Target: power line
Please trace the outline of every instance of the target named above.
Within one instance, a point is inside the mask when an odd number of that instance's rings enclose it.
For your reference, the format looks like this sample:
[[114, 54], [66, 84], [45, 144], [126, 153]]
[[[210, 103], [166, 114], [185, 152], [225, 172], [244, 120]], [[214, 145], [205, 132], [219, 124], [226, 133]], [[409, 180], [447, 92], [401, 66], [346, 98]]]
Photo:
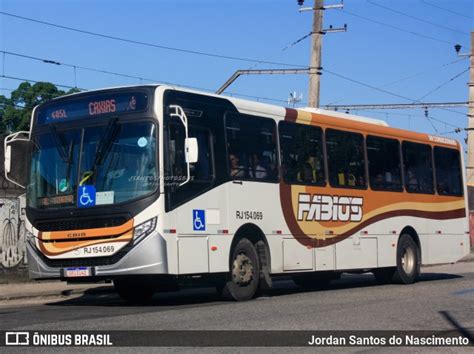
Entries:
[[[46, 82], [44, 81], [40, 81], [28, 79], [12, 76], [4, 75], [0, 75], [0, 77], [2, 77], [4, 78], [18, 81], [38, 83], [41, 82]], [[53, 83], [48, 81], [48, 83], [50, 83], [58, 87], [62, 87], [72, 89], [78, 89], [81, 91], [87, 91], [87, 89], [77, 87], [61, 84]]]
[[[16, 53], [5, 51], [0, 51], [1, 52], [43, 62], [50, 64], [60, 65], [64, 65], [72, 67], [82, 68], [93, 71], [127, 77], [139, 78], [151, 81], [157, 81], [159, 80], [147, 79], [141, 77], [104, 70], [85, 67], [78, 65], [61, 63], [53, 60], [40, 58], [33, 56]], [[410, 98], [376, 87], [334, 72], [324, 69], [323, 70], [335, 76], [384, 93], [413, 102], [419, 102], [420, 100], [416, 101]], [[247, 95], [234, 92], [230, 92], [227, 94], [261, 100], [272, 101], [282, 103], [286, 103], [286, 101], [272, 98], [263, 97]], [[15, 80], [35, 82], [39, 82], [34, 80], [20, 78], [1, 75], [1, 77], [8, 78]], [[72, 86], [60, 84], [54, 84], [59, 87], [72, 88], [77, 88]], [[189, 86], [191, 88], [206, 91], [213, 91], [209, 89]], [[459, 114], [464, 115], [463, 113], [443, 108], [446, 110]], [[170, 85], [181, 86], [179, 85], [163, 82]], [[87, 90], [82, 88], [78, 88], [82, 91]], [[450, 81], [454, 79], [453, 77]]]
[[416, 32], [408, 30], [376, 20], [367, 17], [354, 13], [350, 12], [346, 10], [339, 10], [341, 11], [355, 17], [357, 17], [373, 23], [374, 23], [399, 31], [411, 34], [416, 36], [434, 41], [451, 45], [455, 45], [456, 43], [430, 36]]
[[[367, 84], [358, 80], [353, 79], [343, 75], [339, 74], [336, 73], [323, 68], [322, 70], [332, 75], [351, 82], [361, 85], [386, 94], [409, 101], [413, 103], [420, 102], [411, 98], [391, 92], [375, 86]], [[462, 113], [451, 109], [445, 108], [439, 108], [441, 109], [455, 113], [463, 115], [466, 115]]]
[[[422, 118], [426, 118], [426, 115], [409, 114], [405, 113], [391, 112], [391, 113], [376, 111], [369, 109], [360, 108], [356, 106], [352, 106], [353, 108], [349, 109], [351, 110], [360, 111], [370, 112], [372, 114], [377, 114], [382, 115], [386, 117], [390, 115], [391, 117], [392, 115], [405, 116], [410, 118], [413, 117]], [[448, 122], [441, 120], [430, 115], [428, 115], [428, 118], [451, 127], [458, 129], [465, 129], [458, 126]], [[348, 106], [346, 107], [352, 107], [350, 106]]]
[[[270, 101], [281, 102], [286, 103], [286, 101], [272, 98], [263, 97], [241, 94], [233, 92], [229, 92], [228, 94], [238, 96], [256, 99], [259, 100], [265, 100]], [[426, 118], [429, 118], [430, 123], [435, 131], [438, 132], [437, 128], [432, 124], [431, 119], [447, 125], [460, 129], [459, 127], [433, 117], [428, 115], [425, 115]], [[23, 78], [3, 75], [0, 75], [2, 77], [13, 80], [34, 82], [36, 83], [41, 81], [37, 81]], [[349, 80], [372, 88], [371, 86], [360, 82], [356, 80], [351, 79], [344, 77], [341, 75], [330, 72], [330, 73], [338, 76], [339, 77], [349, 79]], [[73, 88], [78, 88], [62, 84], [52, 83], [54, 85], [58, 87]], [[23, 109], [26, 107], [17, 104], [13, 104], [14, 106]], [[370, 111], [373, 113], [378, 113], [387, 115], [383, 112]], [[82, 91], [87, 91], [87, 89], [81, 88]], [[11, 90], [13, 89], [1, 88], [7, 90]], [[46, 94], [52, 95], [50, 92]], [[365, 109], [357, 109], [363, 111]], [[461, 114], [460, 112], [452, 111]], [[414, 115], [407, 115], [408, 116], [416, 116]], [[390, 93], [387, 90], [386, 93]], [[395, 116], [397, 113], [394, 113]]]
[[399, 103], [369, 104], [339, 105], [326, 105], [322, 107], [326, 109], [339, 110], [361, 110], [384, 109], [394, 110], [405, 109], [420, 109], [435, 108], [458, 107], [467, 107], [469, 102], [422, 102], [420, 103], [416, 102], [411, 103]]
[[441, 10], [444, 12], [448, 12], [465, 18], [472, 20], [473, 18], [464, 14], [457, 12], [447, 8], [441, 7], [437, 5], [435, 5], [424, 0], [422, 0], [423, 3], [427, 5]]
[[[232, 96], [251, 98], [257, 100], [261, 100], [277, 102], [282, 103], [287, 103], [287, 101], [274, 98], [265, 97], [259, 96], [248, 95], [235, 92], [228, 92], [227, 95]], [[10, 76], [4, 75], [0, 75], [0, 77], [4, 77], [4, 78], [18, 81], [38, 83], [44, 81], [39, 81], [28, 79]], [[82, 91], [89, 91], [84, 88], [79, 88], [66, 85], [58, 84], [47, 81], [50, 83], [58, 87], [71, 88], [69, 89], [76, 88]], [[186, 86], [190, 88], [213, 92], [211, 89], [206, 89]], [[0, 88], [0, 90], [14, 91], [18, 89], [4, 88]], [[47, 94], [52, 95], [51, 93], [39, 91], [39, 93]], [[176, 86], [181, 86], [179, 85], [173, 85]]]
[[457, 74], [445, 82], [441, 84], [424, 95], [420, 97], [417, 101], [418, 102], [440, 89], [456, 79], [466, 72], [470, 70], [469, 68], [468, 68]]
[[376, 6], [384, 9], [391, 12], [396, 13], [409, 18], [425, 23], [429, 24], [436, 27], [442, 28], [446, 30], [463, 34], [469, 36], [469, 33], [459, 30], [455, 29], [436, 23], [414, 16], [398, 10], [382, 5], [373, 2], [369, 0], [367, 0], [368, 3], [374, 6]]
[[452, 131], [448, 131], [439, 133], [439, 135], [443, 135], [452, 134], [456, 133], [456, 134], [461, 132], [462, 131], [466, 129], [464, 129], [458, 128]]
[[[381, 88], [385, 87], [390, 86], [403, 81], [408, 80], [421, 75], [432, 71], [433, 70], [451, 65], [458, 63], [467, 59], [467, 57], [464, 57], [459, 59], [440, 65], [434, 66], [426, 70], [413, 74], [407, 76], [390, 82], [377, 87]], [[332, 101], [325, 106], [328, 106], [334, 105], [337, 103], [342, 101], [346, 97], [344, 97], [333, 101]]]
[[311, 32], [294, 41], [283, 48], [281, 49], [281, 53], [282, 52], [294, 46], [299, 43], [313, 34], [313, 32]]
[[0, 50], [0, 53], [4, 53], [8, 55], [19, 57], [42, 62], [47, 64], [51, 64], [60, 66], [64, 66], [90, 71], [102, 73], [112, 75], [130, 78], [148, 81], [154, 82], [159, 80], [150, 79], [148, 78], [121, 73], [100, 69], [88, 67], [83, 66], [74, 64], [70, 64], [48, 59], [41, 58], [29, 55], [22, 54], [13, 52]]
[[444, 64], [432, 67], [426, 70], [421, 71], [417, 73], [413, 74], [407, 76], [390, 82], [382, 85], [381, 87], [384, 87], [391, 86], [400, 82], [414, 78], [430, 72], [435, 69], [441, 68], [444, 67], [458, 63], [467, 59], [467, 57], [463, 57], [463, 58], [458, 59]]
[[[281, 54], [283, 52], [296, 45], [301, 42], [305, 39], [312, 35], [312, 32], [309, 33], [290, 43], [281, 49], [277, 54], [267, 58], [266, 61], [271, 60], [271, 58], [274, 58]], [[260, 63], [255, 63], [247, 70], [250, 70], [256, 68]]]
[[460, 127], [447, 122], [434, 117], [430, 115], [427, 115], [427, 119], [428, 118], [435, 121], [442, 123], [455, 128], [461, 129]]
[[[143, 80], [175, 86], [186, 87], [193, 89], [212, 92], [214, 91], [211, 89], [180, 84], [177, 84], [144, 77], [138, 76], [106, 70], [88, 67], [83, 66], [75, 64], [69, 64], [49, 59], [40, 58], [35, 56], [27, 55], [13, 52], [5, 51], [0, 50], [0, 53], [16, 56], [49, 64], [60, 66], [65, 66], [107, 74], [118, 76]], [[274, 98], [263, 97], [259, 96], [255, 96], [243, 94], [236, 92], [228, 92], [228, 95], [233, 96], [238, 96], [256, 99], [257, 100], [263, 100], [270, 101], [287, 103], [287, 101]], [[5, 90], [12, 91], [17, 89], [3, 89]], [[27, 81], [36, 82], [33, 80], [24, 80]], [[61, 86], [70, 88], [71, 87], [62, 85]]]
[[134, 44], [166, 50], [189, 54], [198, 55], [217, 58], [221, 59], [255, 63], [294, 67], [296, 66], [301, 67], [308, 67], [305, 65], [299, 65], [260, 60], [251, 58], [246, 58], [212, 53], [173, 47], [152, 43], [129, 39], [116, 36], [99, 33], [66, 26], [40, 20], [0, 11], [0, 14], [23, 20], [66, 30], [98, 37]]

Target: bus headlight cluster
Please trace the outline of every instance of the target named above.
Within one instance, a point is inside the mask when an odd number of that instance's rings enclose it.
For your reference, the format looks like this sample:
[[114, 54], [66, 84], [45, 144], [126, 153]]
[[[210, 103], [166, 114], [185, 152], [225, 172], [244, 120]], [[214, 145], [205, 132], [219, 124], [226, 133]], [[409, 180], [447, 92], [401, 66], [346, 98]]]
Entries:
[[150, 234], [155, 230], [157, 221], [157, 217], [153, 217], [155, 218], [150, 219], [139, 225], [134, 228], [134, 244], [136, 244]]
[[36, 249], [36, 239], [33, 233], [26, 231], [25, 236], [25, 241], [31, 246]]

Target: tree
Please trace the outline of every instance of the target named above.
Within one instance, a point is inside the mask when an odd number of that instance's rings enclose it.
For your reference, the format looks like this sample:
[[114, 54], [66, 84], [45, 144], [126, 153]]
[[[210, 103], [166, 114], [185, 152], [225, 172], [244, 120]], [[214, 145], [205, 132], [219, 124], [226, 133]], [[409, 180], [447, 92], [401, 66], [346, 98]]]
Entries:
[[34, 84], [27, 82], [22, 82], [16, 90], [12, 91], [10, 98], [0, 95], [0, 133], [17, 131], [22, 130], [29, 130], [32, 110], [37, 105], [48, 101], [57, 97], [81, 91], [75, 87], [66, 92], [57, 88], [54, 84], [47, 82], [38, 82]]

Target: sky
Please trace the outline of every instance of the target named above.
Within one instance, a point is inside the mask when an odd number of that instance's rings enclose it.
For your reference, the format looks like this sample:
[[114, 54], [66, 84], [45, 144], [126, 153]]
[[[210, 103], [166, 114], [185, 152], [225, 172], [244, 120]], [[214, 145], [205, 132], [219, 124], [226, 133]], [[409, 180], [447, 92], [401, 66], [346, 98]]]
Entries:
[[[237, 69], [255, 69], [299, 68], [309, 66], [311, 42], [309, 37], [296, 44], [291, 44], [311, 32], [312, 12], [298, 12], [297, 0], [21, 0], [0, 0], [0, 12], [6, 13], [77, 29], [182, 50], [239, 58], [238, 60], [128, 43], [33, 22], [0, 13], [0, 51], [35, 57], [75, 66], [56, 65], [0, 52], [0, 94], [8, 96], [22, 81], [5, 77], [50, 82], [61, 85], [92, 89], [144, 83], [165, 82], [213, 91], [219, 88]], [[469, 59], [457, 57], [453, 46], [458, 43], [462, 45], [461, 53], [468, 53], [474, 18], [474, 0], [345, 0], [343, 9], [325, 10], [322, 28], [347, 26], [347, 32], [329, 33], [323, 36], [321, 90], [321, 104], [363, 104], [429, 102], [464, 102], [468, 101]], [[349, 111], [355, 114], [384, 120], [392, 126], [454, 138], [462, 141], [466, 136], [466, 132], [454, 133], [454, 129], [467, 127], [466, 108], [430, 109], [426, 119], [424, 109]], [[225, 94], [252, 96], [248, 99], [285, 106], [291, 92], [304, 95], [297, 107], [303, 107], [307, 105], [308, 75], [294, 75], [262, 75], [242, 76], [228, 88]], [[125, 74], [142, 78], [131, 78], [85, 70], [78, 66]], [[341, 0], [326, 0], [325, 4], [339, 4]], [[306, 0], [304, 6], [312, 6], [313, 0]], [[278, 62], [278, 66], [257, 61]]]

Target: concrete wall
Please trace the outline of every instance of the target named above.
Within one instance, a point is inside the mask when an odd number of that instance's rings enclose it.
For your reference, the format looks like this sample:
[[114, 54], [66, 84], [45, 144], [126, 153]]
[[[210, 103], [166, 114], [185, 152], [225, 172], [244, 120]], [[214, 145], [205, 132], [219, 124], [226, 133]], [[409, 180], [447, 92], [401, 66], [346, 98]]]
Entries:
[[[7, 181], [4, 176], [4, 149], [3, 144], [4, 136], [0, 136], [0, 278], [5, 277], [9, 277], [17, 275], [24, 276], [27, 270], [26, 265], [27, 263], [25, 251], [25, 227], [24, 223], [26, 202], [24, 196], [25, 190]], [[23, 165], [18, 163], [16, 165]]]
[[3, 272], [10, 271], [19, 271], [23, 272], [26, 264], [25, 243], [25, 236], [26, 236], [24, 215], [25, 205], [25, 200], [24, 196], [19, 198], [0, 198], [0, 268]]

